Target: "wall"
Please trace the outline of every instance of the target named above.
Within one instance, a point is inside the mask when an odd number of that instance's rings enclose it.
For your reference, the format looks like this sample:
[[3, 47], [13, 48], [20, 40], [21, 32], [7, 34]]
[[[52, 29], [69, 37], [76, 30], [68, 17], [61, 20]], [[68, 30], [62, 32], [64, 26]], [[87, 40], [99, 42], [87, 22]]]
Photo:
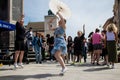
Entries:
[[[50, 30], [49, 31], [48, 22], [49, 20], [56, 17], [57, 16], [51, 15], [47, 15], [49, 16], [45, 16], [45, 32], [44, 33], [45, 35], [50, 34], [52, 37], [53, 35], [54, 32]], [[53, 21], [52, 25], [53, 27], [57, 27], [57, 18]]]

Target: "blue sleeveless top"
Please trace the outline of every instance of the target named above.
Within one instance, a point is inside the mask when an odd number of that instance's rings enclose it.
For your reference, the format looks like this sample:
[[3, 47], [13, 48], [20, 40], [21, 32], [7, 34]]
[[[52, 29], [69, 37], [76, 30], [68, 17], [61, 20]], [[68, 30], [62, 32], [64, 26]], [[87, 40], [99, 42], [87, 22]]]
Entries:
[[58, 29], [57, 27], [54, 33], [55, 38], [54, 41], [54, 47], [51, 53], [53, 54], [57, 53], [55, 52], [59, 50], [63, 53], [61, 54], [66, 54], [67, 53], [67, 49], [66, 42], [64, 38], [65, 31], [62, 27], [58, 27]]

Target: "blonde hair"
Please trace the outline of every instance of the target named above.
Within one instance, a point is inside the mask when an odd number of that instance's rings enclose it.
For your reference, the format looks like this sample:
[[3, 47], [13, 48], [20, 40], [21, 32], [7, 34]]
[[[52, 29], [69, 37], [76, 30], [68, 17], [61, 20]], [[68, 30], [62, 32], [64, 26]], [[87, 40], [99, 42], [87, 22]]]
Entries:
[[117, 28], [115, 24], [111, 23], [107, 26], [106, 30], [109, 32], [113, 32], [112, 31], [116, 33], [117, 33]]

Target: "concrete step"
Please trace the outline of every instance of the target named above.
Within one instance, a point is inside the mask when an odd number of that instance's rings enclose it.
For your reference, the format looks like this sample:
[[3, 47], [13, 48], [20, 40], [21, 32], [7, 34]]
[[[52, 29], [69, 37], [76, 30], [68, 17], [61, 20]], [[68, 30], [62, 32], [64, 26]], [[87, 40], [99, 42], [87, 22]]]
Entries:
[[35, 54], [35, 52], [31, 51], [29, 51], [28, 54]]
[[35, 57], [35, 54], [28, 54], [28, 58], [33, 57]]
[[35, 62], [36, 60], [36, 58], [28, 58], [29, 62]]

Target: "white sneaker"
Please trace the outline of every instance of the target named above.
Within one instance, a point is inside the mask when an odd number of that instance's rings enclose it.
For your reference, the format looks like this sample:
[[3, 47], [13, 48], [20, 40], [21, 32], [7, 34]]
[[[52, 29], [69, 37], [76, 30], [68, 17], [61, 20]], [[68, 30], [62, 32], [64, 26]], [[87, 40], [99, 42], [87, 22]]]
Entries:
[[114, 69], [115, 68], [113, 64], [111, 68]]
[[63, 67], [60, 73], [60, 75], [64, 75], [64, 74], [67, 70], [66, 66], [64, 69]]
[[16, 70], [19, 66], [18, 67], [17, 63], [14, 63], [14, 67]]
[[61, 71], [61, 73], [65, 73], [67, 70], [66, 66], [65, 69], [64, 67]]
[[22, 69], [24, 67], [23, 63], [19, 63], [18, 66], [20, 66]]
[[107, 67], [110, 68], [110, 66], [111, 65], [107, 64]]

